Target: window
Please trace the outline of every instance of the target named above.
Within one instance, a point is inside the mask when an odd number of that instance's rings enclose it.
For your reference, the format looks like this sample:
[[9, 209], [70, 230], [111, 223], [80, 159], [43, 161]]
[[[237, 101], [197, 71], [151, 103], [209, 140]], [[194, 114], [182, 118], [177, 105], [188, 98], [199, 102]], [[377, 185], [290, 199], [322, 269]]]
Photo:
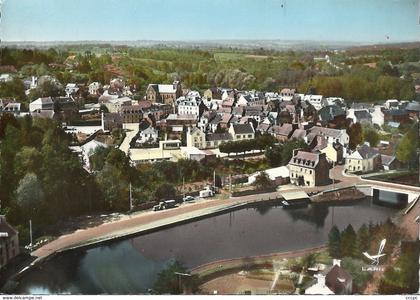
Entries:
[[309, 174], [312, 174], [312, 170], [311, 171], [310, 169]]

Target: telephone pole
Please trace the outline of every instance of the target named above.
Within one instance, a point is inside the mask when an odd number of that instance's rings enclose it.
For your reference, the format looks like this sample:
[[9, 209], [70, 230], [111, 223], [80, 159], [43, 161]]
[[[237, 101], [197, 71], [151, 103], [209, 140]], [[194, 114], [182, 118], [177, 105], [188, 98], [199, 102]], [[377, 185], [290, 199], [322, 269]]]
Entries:
[[32, 252], [33, 247], [33, 243], [32, 228], [32, 221], [30, 218], [29, 222], [30, 238], [30, 251]]
[[129, 188], [129, 192], [130, 208], [130, 212], [133, 208], [132, 193], [132, 186], [130, 181]]

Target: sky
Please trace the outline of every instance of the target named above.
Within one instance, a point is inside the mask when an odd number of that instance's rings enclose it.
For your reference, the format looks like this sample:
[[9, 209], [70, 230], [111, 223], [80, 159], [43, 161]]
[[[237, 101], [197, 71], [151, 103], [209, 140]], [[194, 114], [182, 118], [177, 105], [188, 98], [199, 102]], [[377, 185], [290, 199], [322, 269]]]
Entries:
[[336, 41], [372, 43], [412, 41], [420, 41], [420, 13], [419, 0], [70, 0], [3, 0], [0, 28], [0, 38], [4, 41], [71, 41], [90, 40], [115, 41], [138, 40], [170, 40], [181, 41], [216, 40], [289, 40]]

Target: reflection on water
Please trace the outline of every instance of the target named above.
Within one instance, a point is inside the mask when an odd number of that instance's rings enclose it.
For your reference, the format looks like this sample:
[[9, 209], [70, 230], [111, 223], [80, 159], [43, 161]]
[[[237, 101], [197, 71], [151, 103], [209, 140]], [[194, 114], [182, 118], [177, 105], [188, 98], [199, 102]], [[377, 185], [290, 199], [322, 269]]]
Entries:
[[350, 223], [356, 230], [364, 223], [383, 221], [395, 213], [396, 209], [372, 205], [370, 198], [350, 206], [309, 205], [309, 207], [285, 210], [281, 207], [262, 205], [255, 208], [243, 209], [137, 237], [104, 245], [91, 249], [62, 254], [44, 263], [40, 267], [24, 275], [16, 292], [36, 294], [50, 293], [95, 294], [137, 294], [146, 292], [153, 284], [159, 271], [173, 259], [178, 259], [189, 268], [220, 259], [233, 258], [294, 250], [323, 245], [327, 240], [329, 231], [333, 224], [343, 229]]

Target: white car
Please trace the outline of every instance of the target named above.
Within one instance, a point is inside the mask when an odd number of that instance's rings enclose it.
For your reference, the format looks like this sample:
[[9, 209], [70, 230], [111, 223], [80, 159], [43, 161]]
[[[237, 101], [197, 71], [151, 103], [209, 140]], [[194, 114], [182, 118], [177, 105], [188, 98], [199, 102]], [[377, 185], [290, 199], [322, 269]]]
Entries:
[[182, 199], [184, 200], [182, 201], [187, 202], [195, 200], [195, 198], [191, 196], [187, 196]]

